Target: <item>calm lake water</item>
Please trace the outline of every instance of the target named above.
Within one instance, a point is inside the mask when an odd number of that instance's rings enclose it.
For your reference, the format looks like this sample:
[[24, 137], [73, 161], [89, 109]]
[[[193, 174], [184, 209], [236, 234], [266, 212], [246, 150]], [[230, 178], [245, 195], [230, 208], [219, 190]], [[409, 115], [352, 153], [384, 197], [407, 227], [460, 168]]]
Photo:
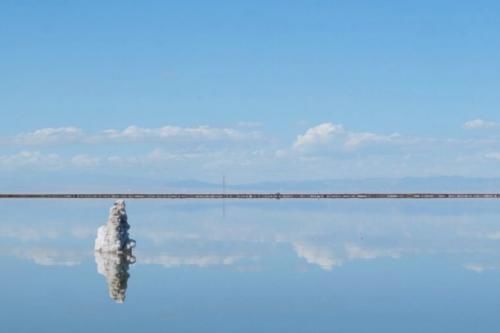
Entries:
[[496, 332], [500, 322], [500, 202], [495, 200], [391, 201], [238, 201], [223, 203], [219, 201], [127, 201], [131, 237], [137, 241], [134, 263], [118, 257], [95, 257], [93, 247], [97, 228], [106, 222], [111, 200], [2, 200], [0, 204], [0, 296], [0, 321], [3, 332], [362, 332]]

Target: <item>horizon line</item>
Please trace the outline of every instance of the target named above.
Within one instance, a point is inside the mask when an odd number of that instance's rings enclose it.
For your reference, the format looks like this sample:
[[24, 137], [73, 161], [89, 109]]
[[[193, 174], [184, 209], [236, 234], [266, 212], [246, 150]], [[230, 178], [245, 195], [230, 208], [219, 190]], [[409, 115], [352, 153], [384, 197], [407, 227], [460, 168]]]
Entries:
[[261, 193], [4, 193], [0, 193], [0, 199], [277, 199], [275, 200], [288, 199], [500, 199], [500, 193], [451, 193], [429, 192], [385, 193], [366, 192], [340, 193], [323, 193], [319, 192], [313, 193], [310, 192], [304, 193], [297, 192], [293, 193], [266, 193]]

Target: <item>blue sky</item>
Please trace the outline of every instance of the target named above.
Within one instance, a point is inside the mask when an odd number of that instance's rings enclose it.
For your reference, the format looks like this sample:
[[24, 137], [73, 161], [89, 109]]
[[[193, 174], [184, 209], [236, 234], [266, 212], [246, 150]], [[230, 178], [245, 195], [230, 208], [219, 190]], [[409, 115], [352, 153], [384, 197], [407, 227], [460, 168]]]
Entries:
[[94, 1], [1, 1], [0, 6], [0, 130], [0, 168], [4, 176], [21, 177], [38, 172], [57, 181], [57, 174], [147, 176], [175, 179], [194, 178], [214, 181], [224, 173], [241, 182], [278, 179], [395, 177], [441, 175], [500, 176], [500, 115], [500, 60], [500, 4], [495, 1], [315, 1]]

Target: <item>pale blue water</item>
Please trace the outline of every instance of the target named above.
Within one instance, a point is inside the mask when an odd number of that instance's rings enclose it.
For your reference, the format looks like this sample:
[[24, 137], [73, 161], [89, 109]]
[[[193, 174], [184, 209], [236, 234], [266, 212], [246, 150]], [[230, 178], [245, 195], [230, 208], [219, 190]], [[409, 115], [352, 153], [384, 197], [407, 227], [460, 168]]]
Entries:
[[220, 201], [127, 201], [131, 237], [137, 240], [136, 263], [129, 266], [125, 303], [119, 305], [110, 296], [106, 277], [98, 273], [93, 251], [96, 227], [105, 223], [111, 201], [55, 201], [0, 201], [0, 296], [0, 332], [7, 332], [368, 332], [496, 332], [500, 319], [500, 201], [310, 201], [226, 202], [224, 207]]

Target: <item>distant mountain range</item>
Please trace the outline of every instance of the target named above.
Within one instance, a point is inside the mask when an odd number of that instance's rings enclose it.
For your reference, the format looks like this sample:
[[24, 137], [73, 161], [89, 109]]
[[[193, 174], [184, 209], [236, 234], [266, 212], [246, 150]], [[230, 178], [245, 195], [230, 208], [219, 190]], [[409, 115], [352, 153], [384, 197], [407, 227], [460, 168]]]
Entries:
[[[232, 183], [228, 180], [225, 187], [226, 192], [337, 192], [500, 192], [500, 178], [444, 177], [411, 177], [395, 179], [383, 178], [361, 179], [334, 179], [299, 181], [275, 181], [248, 183], [242, 184]], [[62, 175], [55, 181], [33, 175], [21, 179], [11, 178], [0, 178], [0, 193], [39, 192], [102, 192], [149, 192], [153, 193], [180, 192], [220, 192], [224, 190], [222, 182], [217, 183], [194, 180], [164, 181], [146, 178], [135, 178], [116, 176], [84, 177], [80, 176]]]
[[[226, 191], [247, 191], [270, 192], [291, 192], [295, 191], [310, 192], [428, 192], [500, 192], [500, 178], [477, 178], [455, 177], [409, 177], [407, 178], [394, 179], [384, 178], [362, 179], [329, 179], [325, 180], [261, 182], [242, 184], [236, 184], [226, 183]], [[220, 192], [224, 189], [222, 183], [218, 184], [193, 180], [184, 180], [182, 181], [168, 182], [164, 183], [165, 189], [211, 191], [215, 191]]]

